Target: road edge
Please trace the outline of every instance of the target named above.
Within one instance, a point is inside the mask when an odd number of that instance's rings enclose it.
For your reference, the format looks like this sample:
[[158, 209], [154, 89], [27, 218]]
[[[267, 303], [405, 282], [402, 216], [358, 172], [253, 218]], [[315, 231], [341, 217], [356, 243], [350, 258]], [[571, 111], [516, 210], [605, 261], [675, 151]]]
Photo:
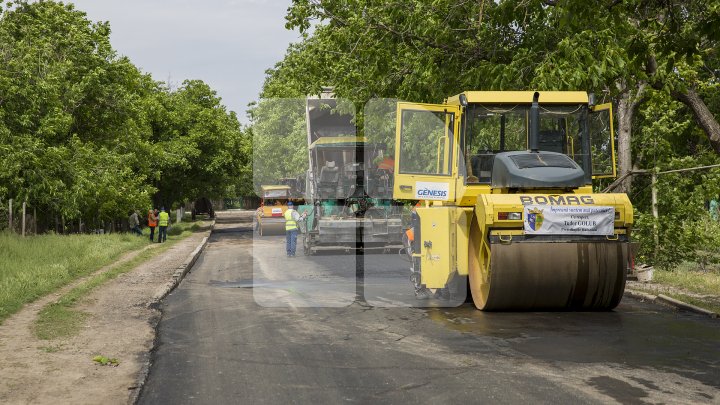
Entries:
[[625, 294], [635, 299], [661, 304], [673, 307], [677, 309], [683, 310], [707, 316], [711, 318], [720, 318], [720, 314], [696, 306], [670, 297], [663, 294], [654, 295], [631, 289], [626, 289]]
[[158, 340], [157, 329], [162, 317], [162, 312], [160, 308], [161, 301], [177, 288], [185, 277], [195, 264], [202, 253], [205, 249], [214, 230], [215, 224], [214, 220], [207, 235], [196, 248], [190, 253], [185, 261], [180, 265], [172, 276], [172, 280], [166, 283], [145, 306], [156, 311], [156, 315], [148, 320], [149, 323], [154, 332], [153, 342], [149, 351], [141, 354], [144, 358], [142, 362], [142, 366], [133, 389], [133, 393], [129, 396], [128, 404], [136, 404], [147, 380], [152, 363], [152, 353], [157, 350]]
[[187, 260], [181, 265], [177, 269], [173, 275], [172, 280], [165, 284], [160, 292], [155, 295], [147, 305], [148, 308], [158, 309], [159, 306], [163, 299], [167, 297], [181, 282], [194, 265], [207, 244], [210, 236], [212, 233], [213, 226], [211, 226], [210, 232], [201, 242], [191, 254], [189, 255]]

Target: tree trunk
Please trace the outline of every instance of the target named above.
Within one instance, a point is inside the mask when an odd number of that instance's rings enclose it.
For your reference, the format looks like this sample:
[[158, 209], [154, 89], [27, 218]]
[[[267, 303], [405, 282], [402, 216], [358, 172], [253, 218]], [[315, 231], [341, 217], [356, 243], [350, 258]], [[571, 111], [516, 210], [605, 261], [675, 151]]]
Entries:
[[[669, 95], [691, 108], [695, 117], [696, 121], [706, 134], [712, 147], [716, 153], [720, 154], [720, 124], [711, 112], [692, 86], [688, 85], [686, 92], [676, 91], [671, 91]], [[647, 64], [647, 72], [650, 77], [654, 76], [657, 70], [657, 62], [654, 55], [650, 55]], [[658, 90], [662, 88], [661, 84], [656, 80], [651, 82], [653, 87]]]
[[[630, 91], [626, 91], [621, 96], [619, 100], [617, 113], [616, 113], [618, 124], [618, 176], [621, 177], [628, 173], [632, 167], [631, 143], [633, 111], [631, 105], [632, 103], [631, 98], [632, 96]], [[617, 191], [624, 193], [630, 193], [632, 186], [632, 180], [630, 175], [619, 185]]]
[[720, 124], [696, 91], [692, 88], [688, 88], [686, 92], [672, 91], [671, 95], [679, 101], [691, 108], [698, 124], [706, 134], [712, 146], [716, 153], [720, 154]]
[[[635, 112], [643, 97], [646, 85], [643, 83], [639, 83], [636, 88], [628, 89], [621, 94], [616, 115], [618, 123], [618, 177], [621, 177], [633, 170], [632, 153], [632, 126]], [[618, 187], [618, 191], [624, 193], [631, 193], [633, 177], [628, 176]]]

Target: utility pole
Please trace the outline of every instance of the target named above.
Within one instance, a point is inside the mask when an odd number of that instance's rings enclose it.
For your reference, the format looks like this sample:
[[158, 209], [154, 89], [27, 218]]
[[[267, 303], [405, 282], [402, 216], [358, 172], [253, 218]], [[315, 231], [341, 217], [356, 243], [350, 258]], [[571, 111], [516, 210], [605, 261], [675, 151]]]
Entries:
[[651, 176], [651, 185], [653, 225], [653, 233], [655, 248], [655, 257], [657, 257], [659, 252], [659, 232], [658, 227], [659, 217], [658, 210], [657, 187], [657, 171], [658, 170], [654, 169]]
[[12, 233], [13, 230], [13, 199], [9, 199], [9, 228]]

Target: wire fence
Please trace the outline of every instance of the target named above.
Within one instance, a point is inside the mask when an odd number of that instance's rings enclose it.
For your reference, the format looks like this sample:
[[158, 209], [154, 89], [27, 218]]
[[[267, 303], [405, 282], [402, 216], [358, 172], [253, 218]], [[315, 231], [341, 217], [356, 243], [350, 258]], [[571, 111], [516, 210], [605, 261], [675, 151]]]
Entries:
[[[55, 212], [50, 212], [34, 206], [31, 202], [20, 201], [13, 199], [0, 199], [0, 232], [9, 232], [24, 236], [28, 236], [48, 233], [63, 234], [104, 234], [130, 231], [128, 216], [113, 218], [102, 218], [98, 215], [86, 213], [78, 218], [67, 219]], [[181, 222], [186, 215], [195, 219], [196, 207], [195, 202], [189, 202], [169, 211], [172, 222]], [[207, 208], [199, 208], [198, 214], [214, 216], [214, 210], [220, 210], [234, 207], [222, 200], [208, 201]], [[257, 198], [253, 196], [248, 198], [240, 198], [233, 201], [243, 208], [255, 205]], [[142, 227], [147, 225], [147, 212], [136, 210]]]
[[23, 235], [32, 235], [37, 234], [37, 217], [36, 210], [28, 205], [27, 202], [19, 202], [12, 199], [8, 200], [0, 200], [0, 231], [8, 231]]
[[47, 233], [66, 234], [91, 233], [101, 234], [128, 231], [128, 218], [122, 219], [103, 220], [99, 218], [91, 218], [67, 220], [61, 215], [36, 208], [31, 202], [21, 201], [13, 199], [4, 200], [0, 199], [0, 232], [9, 232], [24, 236], [29, 236]]

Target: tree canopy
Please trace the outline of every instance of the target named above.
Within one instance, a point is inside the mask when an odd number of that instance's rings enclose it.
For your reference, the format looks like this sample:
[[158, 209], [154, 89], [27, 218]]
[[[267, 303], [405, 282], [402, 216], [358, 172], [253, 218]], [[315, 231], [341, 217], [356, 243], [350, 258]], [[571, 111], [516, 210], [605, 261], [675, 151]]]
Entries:
[[[582, 90], [594, 93], [598, 101], [615, 103], [621, 175], [635, 169], [667, 169], [720, 162], [720, 128], [717, 117], [720, 113], [720, 65], [718, 43], [720, 36], [720, 3], [716, 0], [600, 0], [582, 1], [560, 0], [385, 0], [294, 0], [287, 13], [287, 27], [302, 31], [304, 39], [288, 48], [285, 58], [268, 71], [262, 94], [263, 98], [294, 97], [319, 93], [323, 86], [333, 86], [337, 95], [362, 104], [373, 98], [397, 98], [411, 101], [436, 103], [465, 90]], [[704, 171], [685, 176], [680, 182], [672, 174], [659, 180], [660, 194], [669, 196], [659, 204], [663, 217], [659, 224], [666, 249], [655, 261], [667, 263], [680, 260], [694, 250], [688, 229], [707, 223], [706, 201], [719, 195], [717, 171]], [[637, 236], [643, 242], [650, 240], [648, 178], [637, 177], [633, 188], [628, 180], [624, 187], [639, 210]], [[720, 240], [717, 229], [706, 232], [703, 246], [710, 248]], [[649, 243], [644, 243], [643, 255], [653, 250]]]
[[47, 220], [60, 217], [66, 220], [80, 220], [98, 226], [100, 222], [125, 216], [130, 209], [139, 210], [161, 205], [169, 206], [203, 196], [218, 197], [238, 188], [247, 180], [249, 140], [242, 130], [235, 114], [227, 111], [214, 91], [202, 81], [186, 81], [178, 89], [172, 89], [139, 70], [128, 58], [118, 55], [110, 43], [110, 25], [105, 22], [93, 22], [71, 4], [48, 1], [29, 2], [19, 1], [0, 9], [0, 131], [0, 200], [6, 210], [6, 200], [26, 201]]

